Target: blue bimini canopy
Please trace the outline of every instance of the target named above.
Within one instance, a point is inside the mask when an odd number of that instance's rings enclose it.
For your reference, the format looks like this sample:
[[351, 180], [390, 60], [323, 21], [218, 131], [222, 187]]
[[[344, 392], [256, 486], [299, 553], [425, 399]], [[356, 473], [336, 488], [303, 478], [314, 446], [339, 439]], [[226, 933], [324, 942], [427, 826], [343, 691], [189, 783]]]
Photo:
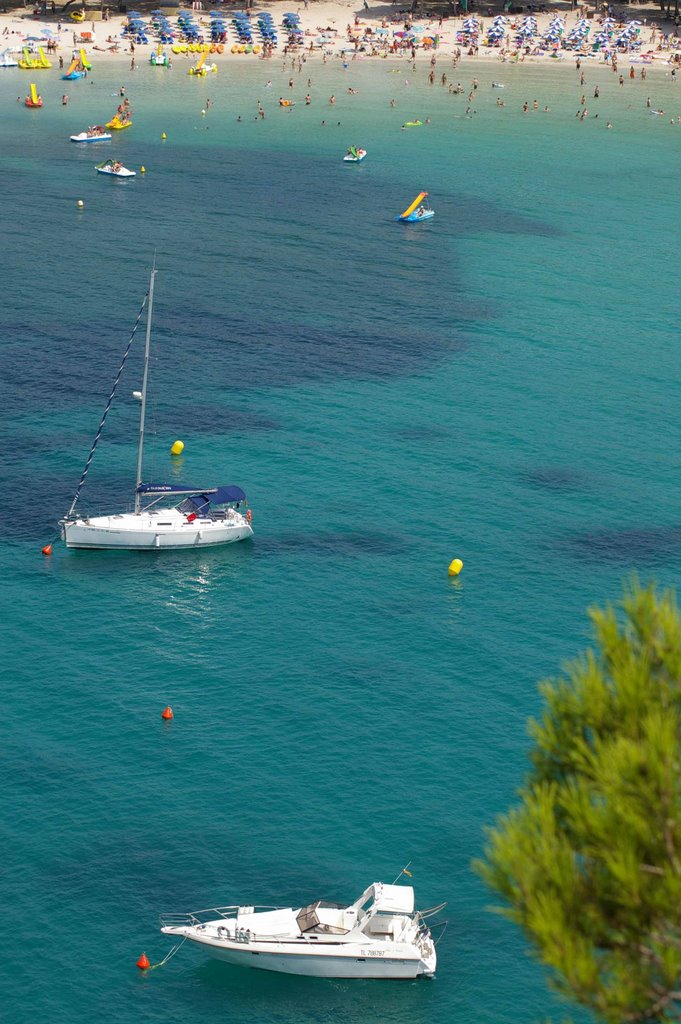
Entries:
[[217, 505], [238, 502], [245, 500], [246, 496], [242, 489], [235, 485], [230, 485], [207, 488], [188, 487], [184, 485], [157, 483], [152, 484], [140, 484], [137, 488], [137, 494], [149, 496], [176, 495], [188, 495], [202, 504], [209, 503]]
[[195, 513], [199, 515], [209, 515], [212, 506], [216, 506], [228, 504], [237, 504], [245, 500], [245, 493], [237, 486], [218, 487], [213, 491], [190, 495], [177, 507], [186, 514]]

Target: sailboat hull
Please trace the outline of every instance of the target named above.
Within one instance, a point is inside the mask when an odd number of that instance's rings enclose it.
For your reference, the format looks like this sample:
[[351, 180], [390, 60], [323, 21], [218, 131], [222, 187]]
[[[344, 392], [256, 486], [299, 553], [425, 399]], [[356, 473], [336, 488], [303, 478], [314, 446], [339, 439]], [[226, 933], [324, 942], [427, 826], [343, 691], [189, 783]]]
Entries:
[[72, 520], [62, 523], [62, 537], [67, 547], [76, 549], [133, 550], [185, 549], [228, 544], [252, 537], [253, 531], [246, 518], [237, 512], [228, 513], [226, 519], [190, 521], [175, 509], [151, 513], [114, 515]]

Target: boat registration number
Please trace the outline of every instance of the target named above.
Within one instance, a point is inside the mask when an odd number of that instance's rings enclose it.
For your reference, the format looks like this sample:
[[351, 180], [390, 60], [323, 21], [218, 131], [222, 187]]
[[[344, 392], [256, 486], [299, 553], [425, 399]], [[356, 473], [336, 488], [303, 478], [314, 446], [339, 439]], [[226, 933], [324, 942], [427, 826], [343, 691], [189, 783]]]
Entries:
[[361, 955], [365, 957], [382, 957], [385, 955], [385, 951], [372, 949], [366, 949], [361, 951]]

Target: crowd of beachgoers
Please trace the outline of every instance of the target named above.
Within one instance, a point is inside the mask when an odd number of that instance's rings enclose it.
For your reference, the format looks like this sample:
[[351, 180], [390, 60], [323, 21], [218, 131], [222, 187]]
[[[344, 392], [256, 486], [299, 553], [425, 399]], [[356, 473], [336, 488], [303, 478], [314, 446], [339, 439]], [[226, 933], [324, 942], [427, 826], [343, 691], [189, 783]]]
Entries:
[[[265, 77], [277, 70], [288, 74], [288, 86], [277, 104], [290, 110], [298, 104], [335, 107], [341, 96], [326, 92], [316, 71], [313, 90], [312, 66], [355, 68], [358, 61], [385, 62], [399, 77], [390, 107], [413, 105], [405, 88], [423, 79], [463, 101], [454, 116], [474, 118], [484, 107], [504, 108], [511, 104], [523, 113], [550, 112], [549, 106], [537, 97], [506, 93], [502, 65], [544, 64], [547, 68], [565, 63], [577, 69], [576, 116], [580, 121], [601, 118], [599, 124], [611, 129], [613, 112], [605, 101], [626, 85], [638, 84], [638, 94], [632, 105], [675, 125], [681, 124], [681, 113], [665, 110], [655, 94], [663, 80], [673, 84], [681, 73], [681, 43], [675, 22], [620, 16], [607, 6], [592, 15], [578, 7], [562, 14], [546, 11], [416, 19], [408, 12], [366, 2], [360, 14], [353, 4], [307, 1], [301, 10], [289, 11], [271, 4], [269, 9], [237, 12], [220, 5], [205, 11], [200, 6], [171, 13], [128, 11], [125, 16], [113, 15], [104, 7], [102, 21], [88, 21], [84, 12], [77, 10], [66, 20], [55, 11], [0, 16], [0, 63], [19, 57], [19, 65], [45, 68], [45, 53], [66, 72], [61, 78], [87, 77], [92, 61], [119, 61], [130, 72], [149, 64], [205, 76], [217, 70], [221, 61], [262, 62]], [[475, 74], [483, 61], [498, 64], [484, 98]], [[404, 129], [431, 123], [428, 110], [410, 110]], [[613, 77], [587, 80], [589, 69], [599, 65], [613, 72]], [[258, 98], [255, 119], [265, 120], [266, 108]], [[346, 102], [358, 92], [353, 81], [348, 80]], [[126, 127], [131, 111], [118, 109], [124, 122], [113, 127]], [[37, 103], [27, 97], [26, 106], [42, 105], [42, 96]], [[68, 105], [69, 95], [65, 91], [61, 102]], [[268, 76], [264, 89], [274, 86]], [[461, 70], [470, 63], [470, 74]]]
[[170, 59], [189, 59], [207, 47], [214, 60], [256, 58], [261, 60], [304, 54], [326, 60], [351, 57], [419, 60], [436, 52], [455, 56], [459, 60], [477, 59], [511, 61], [563, 60], [577, 56], [590, 61], [628, 60], [634, 63], [681, 62], [681, 30], [674, 20], [655, 20], [652, 9], [621, 13], [605, 5], [598, 11], [581, 7], [561, 12], [528, 7], [522, 14], [499, 12], [417, 17], [393, 4], [352, 3], [306, 0], [301, 8], [291, 12], [285, 3], [267, 5], [267, 9], [238, 12], [222, 4], [208, 10], [198, 3], [178, 14], [129, 12], [122, 16], [103, 8], [103, 20], [90, 20], [86, 9], [60, 13], [53, 5], [42, 5], [29, 12], [0, 15], [0, 50], [17, 53], [41, 43], [54, 54], [83, 44], [99, 57], [150, 60], [150, 51], [164, 45]]

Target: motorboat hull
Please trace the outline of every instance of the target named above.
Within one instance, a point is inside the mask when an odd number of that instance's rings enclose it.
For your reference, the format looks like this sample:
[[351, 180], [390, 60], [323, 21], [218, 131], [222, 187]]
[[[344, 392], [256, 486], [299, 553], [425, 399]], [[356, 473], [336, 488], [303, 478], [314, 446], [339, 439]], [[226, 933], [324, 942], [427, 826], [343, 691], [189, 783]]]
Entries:
[[424, 973], [422, 961], [416, 958], [401, 958], [376, 954], [361, 956], [363, 952], [368, 954], [368, 950], [358, 947], [339, 955], [330, 952], [318, 953], [271, 952], [262, 948], [264, 944], [258, 944], [259, 948], [221, 947], [194, 939], [200, 945], [214, 958], [237, 966], [301, 976], [327, 978], [412, 980]]
[[188, 522], [186, 517], [165, 513], [158, 519], [145, 515], [135, 516], [131, 514], [97, 517], [87, 520], [79, 519], [62, 523], [62, 536], [67, 548], [109, 550], [137, 550], [186, 549], [222, 545], [248, 539], [254, 534], [246, 518], [236, 513], [234, 519], [226, 521], [200, 520]]

